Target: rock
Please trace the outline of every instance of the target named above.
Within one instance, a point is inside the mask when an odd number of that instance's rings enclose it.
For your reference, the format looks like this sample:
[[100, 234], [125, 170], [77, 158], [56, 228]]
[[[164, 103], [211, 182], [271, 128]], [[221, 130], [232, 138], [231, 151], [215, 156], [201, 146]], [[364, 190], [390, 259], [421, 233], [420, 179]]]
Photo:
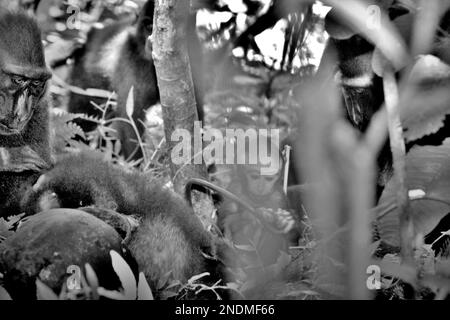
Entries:
[[122, 239], [115, 229], [101, 220], [81, 210], [55, 209], [34, 215], [19, 228], [16, 233], [0, 245], [0, 272], [4, 274], [4, 286], [13, 299], [36, 299], [36, 279], [38, 278], [58, 295], [64, 283], [69, 276], [67, 269], [71, 266], [78, 266], [84, 271], [85, 264], [89, 263], [97, 274], [100, 286], [110, 290], [120, 289], [121, 285], [119, 280], [113, 269], [109, 252], [113, 250], [121, 254], [130, 265], [133, 271], [136, 271], [136, 263], [129, 253], [122, 244]]

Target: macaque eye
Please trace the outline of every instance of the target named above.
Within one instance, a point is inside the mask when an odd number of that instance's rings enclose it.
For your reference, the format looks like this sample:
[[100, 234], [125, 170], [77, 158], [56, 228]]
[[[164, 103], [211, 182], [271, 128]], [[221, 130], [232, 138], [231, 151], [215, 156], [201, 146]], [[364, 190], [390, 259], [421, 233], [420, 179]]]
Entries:
[[368, 88], [362, 87], [352, 87], [351, 90], [357, 94], [364, 94], [367, 90], [368, 92]]
[[32, 85], [36, 87], [38, 87], [42, 85], [42, 82], [39, 80], [34, 80], [33, 82], [32, 80]]
[[12, 75], [11, 80], [13, 84], [18, 86], [22, 86], [26, 85], [27, 81], [28, 82], [25, 78], [18, 76], [13, 76]]

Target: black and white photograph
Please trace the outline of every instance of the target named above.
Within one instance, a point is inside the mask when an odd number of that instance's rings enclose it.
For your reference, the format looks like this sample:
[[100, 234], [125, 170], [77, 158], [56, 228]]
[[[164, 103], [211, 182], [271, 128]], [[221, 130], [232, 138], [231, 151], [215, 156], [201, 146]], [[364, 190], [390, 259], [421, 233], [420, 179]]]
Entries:
[[0, 0], [0, 300], [27, 301], [45, 300], [76, 301], [163, 300], [172, 303], [159, 310], [174, 319], [226, 317], [287, 319], [288, 309], [295, 310], [312, 300], [450, 300], [450, 0]]

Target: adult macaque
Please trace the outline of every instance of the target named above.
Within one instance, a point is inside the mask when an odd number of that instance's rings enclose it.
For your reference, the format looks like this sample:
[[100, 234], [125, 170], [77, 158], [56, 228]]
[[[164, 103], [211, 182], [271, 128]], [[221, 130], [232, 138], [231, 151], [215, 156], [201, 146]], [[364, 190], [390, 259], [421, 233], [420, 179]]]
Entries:
[[188, 203], [172, 191], [165, 188], [150, 176], [134, 171], [128, 171], [105, 161], [97, 154], [83, 153], [73, 155], [68, 155], [59, 160], [54, 167], [43, 175], [25, 197], [23, 203], [23, 211], [29, 215], [48, 210], [60, 208], [70, 208], [93, 207], [113, 210], [120, 214], [137, 217], [140, 221], [139, 226], [130, 235], [127, 245], [155, 293], [159, 298], [159, 285], [164, 278], [170, 283], [176, 281], [185, 283], [192, 277], [207, 271], [211, 275], [201, 280], [211, 285], [223, 278], [225, 274], [225, 267], [221, 261], [226, 252], [227, 247], [218, 239], [213, 238], [204, 228]]
[[52, 75], [46, 66], [40, 31], [35, 21], [24, 13], [0, 9], [0, 216], [8, 214], [18, 213], [20, 197], [25, 189], [36, 181], [40, 171], [49, 167], [51, 163], [51, 156], [49, 140], [48, 105], [46, 98], [46, 92], [47, 82]]
[[[325, 51], [324, 61], [330, 58], [333, 53], [337, 54], [338, 77], [343, 89], [343, 96], [348, 117], [352, 124], [364, 132], [372, 116], [379, 108], [384, 100], [382, 80], [374, 71], [372, 60], [375, 46], [358, 32], [347, 25], [339, 17], [333, 8], [326, 18], [326, 30], [330, 35], [330, 41]], [[402, 1], [392, 0], [383, 1], [379, 0], [380, 4], [384, 9], [406, 44], [410, 44], [414, 21], [417, 16], [417, 8], [411, 8], [404, 5]], [[432, 44], [431, 53], [449, 64], [448, 53], [450, 49], [450, 39], [448, 33], [450, 29], [450, 10], [440, 17], [441, 18], [439, 27]]]
[[[331, 9], [326, 18], [326, 29], [330, 36], [330, 41], [324, 53], [324, 61], [328, 61], [335, 54], [337, 58], [337, 78], [342, 88], [342, 95], [347, 117], [352, 124], [362, 132], [366, 130], [374, 113], [378, 111], [384, 101], [383, 81], [373, 68], [373, 61], [375, 46], [355, 29], [348, 25], [336, 14], [336, 9]], [[390, 0], [383, 1], [379, 0], [378, 3], [389, 17], [406, 44], [410, 44], [414, 21], [419, 9], [405, 6], [402, 1]], [[440, 26], [435, 35], [430, 52], [449, 64], [450, 39], [448, 35], [450, 28], [450, 10], [440, 17]], [[379, 196], [387, 180], [391, 174], [392, 155], [387, 142], [378, 157], [379, 176], [378, 187]], [[418, 90], [425, 89], [419, 86]]]
[[[136, 23], [129, 21], [121, 21], [107, 26], [102, 29], [95, 28], [90, 31], [85, 46], [76, 52], [72, 72], [70, 78], [71, 85], [85, 89], [92, 88], [104, 89], [116, 92], [117, 96], [117, 108], [111, 112], [111, 117], [128, 119], [126, 107], [130, 89], [134, 87], [134, 112], [132, 117], [141, 135], [145, 127], [141, 123], [145, 118], [145, 110], [157, 103], [159, 99], [159, 95], [154, 64], [150, 54], [146, 52], [146, 43], [153, 30], [154, 0], [148, 0], [142, 10]], [[189, 19], [188, 36], [188, 49], [191, 53], [192, 72], [194, 80], [198, 114], [201, 121], [203, 117], [201, 86], [202, 73], [201, 68], [201, 47], [195, 30], [195, 19]], [[138, 147], [136, 134], [132, 126], [122, 121], [117, 121], [112, 124], [122, 145], [122, 153], [126, 158], [130, 157], [137, 158], [141, 155], [141, 151]], [[101, 105], [106, 99], [94, 98], [71, 92], [69, 106], [69, 112], [100, 116], [101, 112], [92, 106], [91, 101]], [[95, 124], [84, 121], [79, 123], [86, 132], [95, 129]]]

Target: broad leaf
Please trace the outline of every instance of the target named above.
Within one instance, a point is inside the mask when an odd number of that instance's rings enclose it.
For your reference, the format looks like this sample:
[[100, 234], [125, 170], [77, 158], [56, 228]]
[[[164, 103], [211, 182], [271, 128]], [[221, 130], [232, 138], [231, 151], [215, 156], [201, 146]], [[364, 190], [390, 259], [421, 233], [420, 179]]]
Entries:
[[412, 71], [410, 84], [406, 89], [401, 102], [401, 118], [405, 133], [404, 135], [407, 142], [415, 141], [427, 135], [435, 133], [443, 127], [446, 115], [450, 114], [450, 67], [433, 56], [422, 56], [416, 63]]
[[0, 301], [11, 300], [12, 300], [12, 299], [8, 293], [4, 288], [0, 286]]
[[92, 289], [94, 300], [97, 300], [98, 298], [98, 290], [97, 292], [99, 285], [98, 278], [95, 272], [92, 267], [88, 262], [86, 265], [85, 263], [86, 276], [86, 280], [87, 280], [90, 287]]
[[137, 291], [137, 287], [136, 280], [133, 273], [131, 269], [124, 259], [118, 253], [114, 251], [109, 251], [112, 259], [112, 263], [114, 270], [118, 276], [121, 282], [122, 286], [124, 290], [124, 298], [128, 300], [136, 300]]
[[146, 279], [144, 274], [142, 272], [139, 274], [138, 293], [138, 300], [154, 300], [154, 299], [151, 288], [150, 287]]
[[[425, 193], [423, 195], [410, 202], [410, 212], [414, 223], [415, 231], [418, 233], [427, 234], [435, 228], [439, 222], [446, 214], [450, 212], [450, 190], [450, 139], [446, 139], [442, 146], [435, 146], [415, 147], [406, 156], [407, 175], [406, 184], [409, 190], [421, 190]], [[397, 192], [398, 189], [395, 182], [391, 180], [386, 187], [382, 195], [377, 208], [378, 224], [379, 232], [381, 239], [390, 244], [395, 246], [399, 246], [399, 212], [396, 206]]]
[[127, 116], [131, 119], [133, 115], [134, 111], [135, 104], [134, 97], [134, 87], [131, 87], [130, 91], [129, 92], [126, 104], [126, 110]]
[[41, 281], [38, 278], [36, 281], [37, 295], [37, 299], [40, 300], [59, 300], [58, 296], [46, 285]]

